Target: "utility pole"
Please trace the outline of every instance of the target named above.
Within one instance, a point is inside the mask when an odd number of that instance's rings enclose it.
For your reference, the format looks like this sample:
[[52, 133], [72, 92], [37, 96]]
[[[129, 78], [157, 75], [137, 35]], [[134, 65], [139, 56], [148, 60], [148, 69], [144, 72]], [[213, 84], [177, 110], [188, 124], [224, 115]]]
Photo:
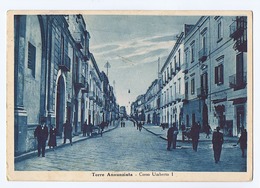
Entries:
[[106, 69], [107, 67], [107, 78], [108, 76], [108, 69], [112, 67], [111, 66], [108, 61], [107, 62], [104, 66]]

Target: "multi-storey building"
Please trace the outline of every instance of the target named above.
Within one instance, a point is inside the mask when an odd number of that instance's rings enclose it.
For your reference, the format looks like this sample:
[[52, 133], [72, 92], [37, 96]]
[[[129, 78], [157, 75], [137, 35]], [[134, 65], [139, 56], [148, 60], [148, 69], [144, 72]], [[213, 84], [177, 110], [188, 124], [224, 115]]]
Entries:
[[[36, 148], [36, 144], [33, 133], [36, 126], [42, 122], [46, 122], [48, 126], [53, 125], [57, 128], [58, 135], [62, 137], [63, 131], [63, 124], [67, 119], [73, 127], [73, 134], [79, 134], [81, 131], [81, 124], [86, 120], [96, 125], [102, 121], [104, 104], [101, 75], [93, 55], [89, 51], [89, 43], [90, 35], [86, 29], [86, 25], [82, 16], [78, 15], [16, 15], [14, 18], [14, 56], [15, 63], [14, 77], [15, 79], [14, 88], [15, 104], [14, 102], [15, 128], [15, 156]], [[113, 101], [116, 101], [112, 90]], [[116, 107], [113, 113], [116, 115]]]
[[89, 102], [89, 121], [94, 125], [99, 125], [103, 120], [103, 96], [102, 83], [101, 74], [98, 67], [95, 59], [92, 53], [90, 54], [89, 71], [89, 88], [90, 86], [89, 97], [90, 101]]
[[159, 123], [159, 110], [158, 112], [160, 105], [159, 107], [158, 100], [158, 93], [160, 88], [159, 87], [159, 83], [157, 78], [156, 80], [154, 80], [148, 89], [145, 94], [145, 102], [144, 100], [145, 111], [144, 109], [146, 123], [151, 124], [158, 125]]
[[184, 52], [184, 39], [188, 31], [191, 29], [192, 25], [188, 25], [184, 24], [184, 31], [179, 34], [177, 40], [164, 64], [161, 69], [162, 80], [161, 91], [161, 123], [165, 123], [172, 126], [172, 123], [176, 123], [179, 127], [183, 121], [183, 101], [185, 98], [184, 77], [184, 73], [185, 65], [183, 60]]
[[245, 114], [247, 96], [246, 81], [246, 69], [247, 65], [246, 50], [246, 32], [246, 17], [208, 16], [206, 17], [201, 17], [193, 28], [185, 38], [184, 44], [185, 48], [185, 90], [186, 98], [183, 109], [185, 126], [190, 126], [196, 122], [200, 123], [202, 130], [208, 123], [213, 130], [216, 126], [220, 126], [224, 131], [225, 134], [232, 135], [237, 135], [242, 125], [246, 128], [246, 112]]

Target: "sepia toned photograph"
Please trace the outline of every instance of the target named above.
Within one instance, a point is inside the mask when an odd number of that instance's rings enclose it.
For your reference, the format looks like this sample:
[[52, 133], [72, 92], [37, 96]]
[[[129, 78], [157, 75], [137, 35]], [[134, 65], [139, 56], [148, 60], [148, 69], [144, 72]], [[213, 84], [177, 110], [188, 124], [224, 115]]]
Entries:
[[12, 180], [113, 181], [158, 181], [162, 182], [177, 181], [251, 181], [253, 164], [252, 83], [252, 12], [247, 11], [109, 11], [8, 11], [7, 84], [7, 179]]

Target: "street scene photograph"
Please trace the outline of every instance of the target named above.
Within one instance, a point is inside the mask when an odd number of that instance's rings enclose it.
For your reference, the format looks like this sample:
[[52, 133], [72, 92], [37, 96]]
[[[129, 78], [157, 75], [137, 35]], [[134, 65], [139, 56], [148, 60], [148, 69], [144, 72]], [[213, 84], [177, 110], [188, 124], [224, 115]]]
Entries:
[[141, 14], [115, 13], [108, 12], [93, 14], [81, 12], [77, 14], [66, 13], [40, 14], [12, 13], [10, 21], [13, 26], [11, 36], [13, 61], [7, 62], [13, 66], [13, 121], [7, 123], [13, 130], [11, 136], [13, 146], [9, 148], [13, 162], [14, 172], [78, 171], [89, 172], [89, 177], [125, 177], [138, 176], [138, 178], [155, 177], [171, 178], [180, 172], [196, 173], [201, 172], [230, 172], [237, 173], [239, 178], [252, 173], [252, 82], [252, 67], [250, 38], [252, 26], [250, 13], [244, 11], [241, 15], [219, 11], [214, 14], [168, 14], [145, 12]]

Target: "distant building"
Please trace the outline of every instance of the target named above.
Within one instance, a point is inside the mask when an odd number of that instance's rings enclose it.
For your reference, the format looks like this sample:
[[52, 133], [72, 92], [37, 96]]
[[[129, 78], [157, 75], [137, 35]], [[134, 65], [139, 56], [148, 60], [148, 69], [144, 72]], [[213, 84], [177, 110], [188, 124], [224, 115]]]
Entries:
[[125, 106], [120, 106], [120, 112], [119, 112], [120, 114], [120, 118], [123, 118], [127, 117], [126, 108]]

